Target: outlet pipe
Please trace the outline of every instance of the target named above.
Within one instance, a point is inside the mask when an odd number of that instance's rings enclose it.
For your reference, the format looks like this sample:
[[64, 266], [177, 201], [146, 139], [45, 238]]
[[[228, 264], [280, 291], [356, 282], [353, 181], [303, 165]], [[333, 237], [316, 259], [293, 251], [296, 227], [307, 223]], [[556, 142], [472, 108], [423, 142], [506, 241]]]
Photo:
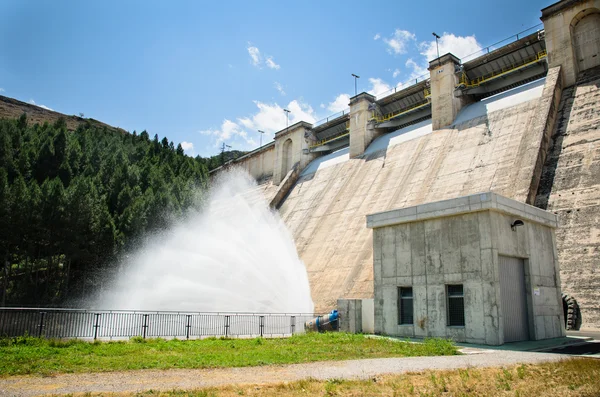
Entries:
[[305, 322], [305, 328], [304, 326], [306, 332], [317, 332], [334, 331], [338, 330], [338, 325], [339, 315], [337, 310], [333, 310], [328, 314], [323, 316], [319, 316], [310, 320]]

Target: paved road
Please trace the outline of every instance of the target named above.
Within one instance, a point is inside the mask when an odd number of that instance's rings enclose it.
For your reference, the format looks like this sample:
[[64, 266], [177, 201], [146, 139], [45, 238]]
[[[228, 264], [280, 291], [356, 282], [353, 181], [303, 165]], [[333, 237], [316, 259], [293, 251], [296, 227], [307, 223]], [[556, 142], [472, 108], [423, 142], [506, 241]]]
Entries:
[[590, 330], [583, 330], [579, 331], [568, 331], [566, 332], [568, 336], [586, 337], [590, 337], [596, 340], [600, 341], [600, 331]]
[[0, 396], [33, 396], [50, 393], [113, 392], [139, 392], [151, 389], [156, 390], [190, 389], [235, 384], [262, 384], [301, 380], [309, 377], [319, 379], [343, 378], [348, 379], [362, 379], [385, 374], [395, 374], [427, 370], [442, 370], [473, 367], [507, 366], [522, 363], [536, 363], [561, 360], [568, 357], [557, 354], [507, 351], [471, 349], [465, 349], [466, 355], [459, 356], [370, 359], [274, 366], [219, 369], [177, 370], [147, 370], [88, 374], [66, 374], [49, 377], [25, 376], [0, 379]]

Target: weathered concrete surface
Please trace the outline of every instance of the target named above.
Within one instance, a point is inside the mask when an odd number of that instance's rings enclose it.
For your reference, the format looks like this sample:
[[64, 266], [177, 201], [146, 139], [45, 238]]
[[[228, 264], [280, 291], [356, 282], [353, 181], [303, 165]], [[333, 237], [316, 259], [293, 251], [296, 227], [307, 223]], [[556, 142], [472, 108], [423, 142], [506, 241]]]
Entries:
[[268, 177], [272, 177], [274, 170], [275, 146], [274, 141], [241, 157], [234, 161], [235, 165], [245, 169], [254, 178], [258, 180], [264, 179]]
[[337, 305], [339, 316], [339, 329], [344, 332], [372, 334], [375, 332], [374, 323], [374, 301], [371, 297], [370, 299], [340, 299], [337, 301]]
[[493, 191], [510, 198], [516, 196], [518, 184], [517, 178], [533, 179], [533, 175], [521, 174], [515, 165], [521, 142], [530, 132], [526, 127], [550, 98], [537, 99], [466, 121], [451, 128], [442, 129], [421, 137], [320, 170], [313, 174], [302, 175], [280, 208], [280, 214], [293, 234], [299, 254], [307, 267], [314, 301], [318, 312], [325, 312], [335, 307], [338, 298], [373, 298], [372, 233], [365, 226], [365, 216], [371, 213], [463, 196], [479, 192]]
[[[597, 42], [599, 33], [598, 27], [590, 29], [590, 26], [583, 26], [584, 32], [578, 33], [577, 25], [586, 17], [591, 18], [597, 17], [596, 13], [600, 10], [600, 0], [582, 0], [578, 1], [566, 1], [558, 2], [542, 10], [542, 20], [544, 24], [546, 47], [547, 46], [549, 67], [562, 66], [563, 83], [565, 87], [572, 86], [576, 81], [579, 72], [600, 61], [597, 56]], [[584, 43], [577, 43], [579, 36]]]
[[431, 89], [432, 115], [433, 128], [434, 130], [446, 127], [453, 123], [458, 113], [461, 109], [469, 100], [466, 96], [456, 97], [455, 88], [458, 83], [458, 78], [455, 72], [455, 67], [460, 65], [460, 60], [452, 54], [448, 53], [440, 57], [429, 62], [430, 79]]
[[287, 174], [281, 182], [272, 198], [269, 202], [269, 206], [274, 209], [278, 208], [280, 204], [289, 192], [290, 188], [295, 184], [299, 177], [301, 172], [300, 164], [298, 161], [293, 167]]
[[312, 125], [303, 121], [300, 121], [276, 133], [275, 136], [274, 162], [273, 169], [273, 183], [278, 186], [296, 163], [300, 163], [300, 169], [302, 169], [313, 159], [318, 155], [313, 153], [304, 154], [302, 149], [308, 149], [308, 145], [305, 139], [305, 133], [311, 129]]
[[[502, 269], [499, 255], [526, 259], [523, 264], [525, 271], [525, 303], [528, 309], [529, 339], [536, 340], [565, 336], [558, 272], [558, 259], [556, 254], [553, 229], [558, 225], [555, 214], [491, 193], [482, 193], [468, 196], [369, 215], [366, 222], [374, 231], [375, 332], [382, 334], [409, 337], [448, 337], [460, 342], [494, 345], [503, 344], [507, 339], [504, 325], [514, 309], [503, 305], [501, 275]], [[448, 326], [446, 284], [463, 284], [465, 326]], [[414, 324], [399, 324], [398, 299], [398, 287], [413, 287]], [[524, 225], [513, 231], [510, 226], [515, 219], [524, 220]]]
[[373, 95], [364, 92], [352, 98], [350, 102], [350, 146], [349, 148], [350, 158], [354, 158], [363, 154], [368, 146], [377, 135], [378, 134], [377, 130], [366, 128], [371, 115], [371, 111], [369, 111], [369, 106], [376, 101]]
[[543, 168], [556, 122], [557, 113], [562, 93], [562, 80], [559, 67], [554, 67], [547, 72], [546, 82], [538, 110], [526, 129], [529, 133], [525, 135], [521, 142], [515, 166], [519, 170], [519, 174], [515, 181], [518, 185], [515, 199], [530, 204], [534, 204]]
[[560, 224], [556, 234], [563, 291], [577, 298], [582, 311], [584, 328], [600, 328], [600, 133], [600, 67], [589, 70], [581, 75], [577, 84], [564, 91], [559, 110], [558, 122], [552, 138], [553, 142], [545, 166], [536, 201], [536, 205], [558, 214]]

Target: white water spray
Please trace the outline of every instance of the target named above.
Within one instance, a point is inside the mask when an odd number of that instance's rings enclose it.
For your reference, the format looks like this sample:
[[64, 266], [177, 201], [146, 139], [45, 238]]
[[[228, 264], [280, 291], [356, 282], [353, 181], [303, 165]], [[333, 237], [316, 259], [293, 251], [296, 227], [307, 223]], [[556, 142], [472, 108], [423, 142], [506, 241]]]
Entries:
[[141, 249], [131, 256], [125, 269], [111, 290], [104, 294], [97, 304], [98, 308], [145, 310], [165, 310], [207, 312], [305, 313], [312, 313], [314, 308], [305, 266], [299, 258], [291, 235], [277, 213], [270, 210], [262, 193], [248, 174], [240, 170], [234, 170], [221, 177], [215, 187], [211, 190], [209, 203], [201, 213], [193, 214], [161, 235], [152, 239]]

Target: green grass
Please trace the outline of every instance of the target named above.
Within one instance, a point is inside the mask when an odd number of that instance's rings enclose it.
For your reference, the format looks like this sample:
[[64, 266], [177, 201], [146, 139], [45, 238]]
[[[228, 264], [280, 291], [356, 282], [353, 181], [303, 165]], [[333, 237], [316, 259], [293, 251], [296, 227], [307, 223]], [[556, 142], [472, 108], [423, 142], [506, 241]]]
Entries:
[[95, 372], [142, 369], [240, 367], [276, 364], [286, 364], [319, 361], [387, 357], [450, 355], [458, 354], [453, 342], [437, 339], [429, 339], [419, 344], [380, 338], [370, 338], [360, 335], [341, 333], [312, 334], [277, 339], [211, 339], [185, 341], [177, 340], [151, 339], [147, 340], [137, 339], [125, 342], [98, 342], [92, 343], [74, 340], [47, 340], [28, 337], [0, 339], [0, 376], [31, 374], [45, 375], [54, 373]]

